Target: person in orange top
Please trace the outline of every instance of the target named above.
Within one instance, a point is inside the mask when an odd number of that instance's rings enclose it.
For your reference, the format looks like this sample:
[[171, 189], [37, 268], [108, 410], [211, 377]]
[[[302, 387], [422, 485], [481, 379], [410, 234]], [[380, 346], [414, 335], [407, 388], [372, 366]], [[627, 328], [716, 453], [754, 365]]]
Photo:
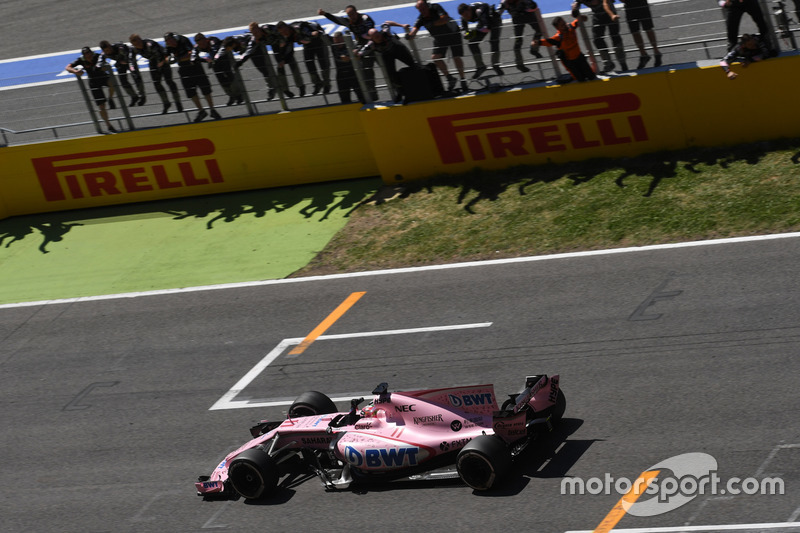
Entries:
[[549, 38], [541, 39], [532, 48], [538, 48], [538, 45], [558, 47], [557, 55], [574, 79], [580, 82], [598, 79], [580, 48], [576, 29], [580, 22], [587, 20], [586, 15], [581, 15], [568, 24], [562, 17], [556, 17], [551, 24], [557, 29], [557, 33]]

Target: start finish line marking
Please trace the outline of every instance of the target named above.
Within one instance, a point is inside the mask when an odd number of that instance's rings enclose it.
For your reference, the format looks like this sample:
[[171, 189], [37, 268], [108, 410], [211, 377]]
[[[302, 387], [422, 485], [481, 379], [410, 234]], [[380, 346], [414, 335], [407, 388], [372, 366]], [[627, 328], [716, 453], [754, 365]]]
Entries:
[[[293, 400], [277, 399], [278, 398], [259, 400], [236, 400], [236, 397], [274, 361], [290, 347], [299, 345], [305, 338], [286, 338], [280, 342], [213, 405], [208, 410], [218, 410], [261, 407], [288, 406], [292, 404]], [[315, 341], [371, 337], [393, 335], [448, 331], [489, 327], [493, 322], [478, 323], [393, 330], [329, 335], [320, 335]], [[353, 396], [342, 398], [330, 398], [334, 401], [349, 401]]]

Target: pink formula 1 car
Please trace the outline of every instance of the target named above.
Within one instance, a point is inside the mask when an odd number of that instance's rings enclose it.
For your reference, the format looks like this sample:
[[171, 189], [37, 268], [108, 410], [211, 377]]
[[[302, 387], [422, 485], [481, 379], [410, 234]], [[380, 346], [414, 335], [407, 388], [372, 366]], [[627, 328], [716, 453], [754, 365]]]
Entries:
[[541, 431], [550, 431], [563, 415], [567, 403], [559, 385], [559, 376], [535, 375], [526, 378], [525, 387], [520, 393], [510, 395], [499, 410], [493, 385], [483, 385], [391, 393], [384, 382], [373, 391], [374, 397], [366, 407], [359, 408], [364, 398], [352, 399], [350, 412], [338, 412], [334, 403], [324, 394], [314, 391], [304, 393], [291, 405], [286, 420], [260, 423], [250, 429], [253, 439], [226, 457], [209, 476], [201, 476], [195, 485], [199, 495], [208, 498], [236, 498], [257, 499], [269, 496], [276, 488], [283, 472], [282, 463], [293, 457], [298, 458], [319, 476], [328, 489], [347, 488], [351, 483], [370, 480], [417, 479], [433, 479], [457, 476], [475, 490], [490, 490], [511, 469], [512, 461]]

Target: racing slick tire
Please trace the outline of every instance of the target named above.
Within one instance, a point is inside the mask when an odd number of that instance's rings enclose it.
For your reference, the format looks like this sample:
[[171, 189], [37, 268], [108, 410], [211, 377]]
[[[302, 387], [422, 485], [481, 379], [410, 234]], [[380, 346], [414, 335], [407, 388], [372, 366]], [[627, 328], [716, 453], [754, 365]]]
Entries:
[[491, 435], [482, 435], [475, 438], [465, 445], [459, 453], [456, 460], [457, 471], [462, 480], [474, 490], [483, 491], [493, 488], [499, 480], [503, 478], [509, 471], [511, 467], [511, 454], [505, 443], [498, 437]]
[[552, 408], [551, 416], [554, 423], [559, 422], [562, 418], [566, 408], [566, 400], [563, 391], [559, 389], [555, 405]]
[[324, 414], [328, 414], [337, 412], [336, 406], [330, 398], [321, 392], [315, 391], [308, 391], [300, 395], [293, 403], [288, 410], [287, 417], [292, 418]]
[[228, 477], [235, 492], [246, 499], [258, 499], [269, 495], [276, 489], [279, 479], [277, 466], [273, 458], [264, 451], [257, 448], [252, 448], [244, 451], [231, 461], [228, 471]]

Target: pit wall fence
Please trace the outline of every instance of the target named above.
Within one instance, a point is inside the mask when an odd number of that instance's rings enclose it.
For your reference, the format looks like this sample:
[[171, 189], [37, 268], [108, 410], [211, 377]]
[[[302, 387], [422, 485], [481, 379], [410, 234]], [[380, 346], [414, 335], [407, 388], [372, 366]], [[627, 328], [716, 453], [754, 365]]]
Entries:
[[250, 117], [0, 148], [0, 218], [29, 214], [256, 189], [308, 184], [379, 175], [387, 185], [443, 174], [455, 174], [476, 168], [495, 170], [520, 165], [535, 165], [601, 158], [619, 158], [691, 147], [726, 145], [800, 136], [800, 106], [797, 101], [797, 88], [800, 84], [800, 56], [790, 55], [752, 64], [733, 80], [727, 79], [720, 67], [677, 69], [560, 86], [538, 86], [402, 105], [380, 106], [345, 105]]

